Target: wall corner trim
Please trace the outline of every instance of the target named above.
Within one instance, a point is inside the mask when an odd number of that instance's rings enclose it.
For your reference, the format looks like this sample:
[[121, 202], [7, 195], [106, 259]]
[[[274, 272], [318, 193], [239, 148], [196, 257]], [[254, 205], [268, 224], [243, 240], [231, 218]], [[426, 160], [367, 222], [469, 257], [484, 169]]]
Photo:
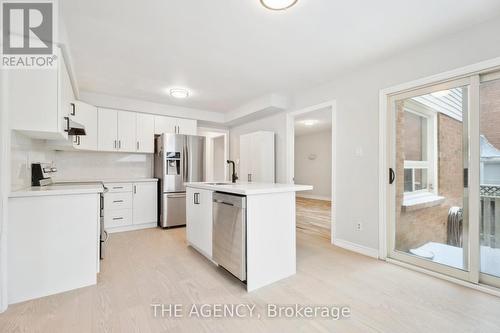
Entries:
[[344, 240], [336, 238], [334, 238], [333, 241], [333, 245], [354, 252], [367, 256], [372, 258], [379, 259], [379, 251], [380, 250], [371, 248], [361, 245]]

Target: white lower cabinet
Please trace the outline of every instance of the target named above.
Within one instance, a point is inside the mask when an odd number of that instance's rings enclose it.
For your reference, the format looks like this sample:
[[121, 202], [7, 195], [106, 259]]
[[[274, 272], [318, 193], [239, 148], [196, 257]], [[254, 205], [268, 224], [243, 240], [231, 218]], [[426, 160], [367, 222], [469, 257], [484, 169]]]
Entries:
[[144, 181], [146, 182], [126, 183], [104, 183], [108, 191], [104, 196], [104, 222], [106, 230], [111, 233], [145, 228], [156, 227], [157, 223], [157, 181]]
[[157, 183], [150, 182], [148, 183], [137, 183], [133, 185], [133, 224], [157, 223], [157, 218], [158, 214], [157, 209]]
[[212, 197], [213, 191], [208, 190], [188, 188], [186, 190], [186, 233], [188, 243], [210, 259], [212, 258]]

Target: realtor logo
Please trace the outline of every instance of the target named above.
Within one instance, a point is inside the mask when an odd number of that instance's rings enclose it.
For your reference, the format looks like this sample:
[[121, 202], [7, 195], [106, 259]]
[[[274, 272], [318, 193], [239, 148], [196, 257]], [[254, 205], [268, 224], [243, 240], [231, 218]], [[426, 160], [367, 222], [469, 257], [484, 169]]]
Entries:
[[54, 53], [54, 42], [55, 24], [56, 14], [53, 1], [41, 1], [33, 0], [29, 2], [10, 0], [2, 0], [2, 68], [54, 68], [56, 57]]

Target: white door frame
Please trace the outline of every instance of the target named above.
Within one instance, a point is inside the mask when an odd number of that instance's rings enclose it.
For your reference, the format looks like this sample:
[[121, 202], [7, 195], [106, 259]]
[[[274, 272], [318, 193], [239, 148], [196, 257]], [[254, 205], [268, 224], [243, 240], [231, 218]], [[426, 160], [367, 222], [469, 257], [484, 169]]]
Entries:
[[[471, 87], [479, 85], [479, 74], [500, 70], [500, 57], [431, 76], [381, 90], [379, 96], [379, 222], [379, 258], [393, 262], [388, 256], [388, 234], [390, 214], [389, 210], [392, 198], [388, 183], [389, 175], [389, 169], [391, 165], [390, 146], [388, 130], [393, 130], [388, 123], [388, 101], [390, 96], [447, 82], [464, 78], [471, 78]], [[470, 102], [471, 107], [469, 129], [470, 146], [469, 185], [469, 198], [474, 198], [470, 201], [469, 216], [479, 216], [479, 204], [474, 201], [479, 199], [479, 159], [480, 155], [479, 148], [479, 97], [476, 90], [471, 89]], [[469, 251], [471, 258], [471, 272], [467, 279], [471, 281], [478, 281], [479, 243], [471, 239], [471, 244]], [[469, 223], [470, 228], [477, 228], [479, 227]]]
[[5, 311], [8, 307], [7, 276], [7, 256], [6, 252], [7, 244], [7, 240], [6, 233], [7, 229], [8, 207], [8, 194], [10, 190], [10, 139], [9, 118], [7, 107], [7, 90], [8, 70], [0, 70], [0, 313]]
[[307, 107], [287, 113], [286, 118], [286, 179], [287, 183], [294, 183], [294, 164], [295, 132], [295, 118], [299, 115], [325, 108], [330, 108], [332, 113], [332, 121], [331, 125], [332, 129], [332, 159], [331, 176], [332, 180], [331, 189], [331, 241], [332, 245], [336, 236], [335, 228], [336, 224], [336, 200], [335, 202], [336, 194], [336, 158], [337, 132], [336, 128], [337, 116], [337, 108], [335, 99], [327, 102]]

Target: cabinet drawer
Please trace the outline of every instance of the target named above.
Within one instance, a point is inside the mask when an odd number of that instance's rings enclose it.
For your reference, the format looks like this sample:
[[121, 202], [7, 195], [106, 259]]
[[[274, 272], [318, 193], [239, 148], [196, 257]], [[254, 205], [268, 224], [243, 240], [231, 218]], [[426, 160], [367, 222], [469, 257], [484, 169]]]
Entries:
[[128, 209], [132, 209], [132, 204], [133, 196], [132, 192], [113, 192], [111, 193], [106, 193], [104, 197], [104, 207], [105, 211], [113, 210]]
[[133, 184], [131, 183], [105, 183], [106, 188], [108, 189], [108, 193], [127, 192], [132, 192], [133, 188]]
[[104, 223], [106, 228], [110, 228], [124, 226], [133, 224], [132, 223], [132, 210], [130, 209], [122, 209], [124, 210], [105, 211]]

